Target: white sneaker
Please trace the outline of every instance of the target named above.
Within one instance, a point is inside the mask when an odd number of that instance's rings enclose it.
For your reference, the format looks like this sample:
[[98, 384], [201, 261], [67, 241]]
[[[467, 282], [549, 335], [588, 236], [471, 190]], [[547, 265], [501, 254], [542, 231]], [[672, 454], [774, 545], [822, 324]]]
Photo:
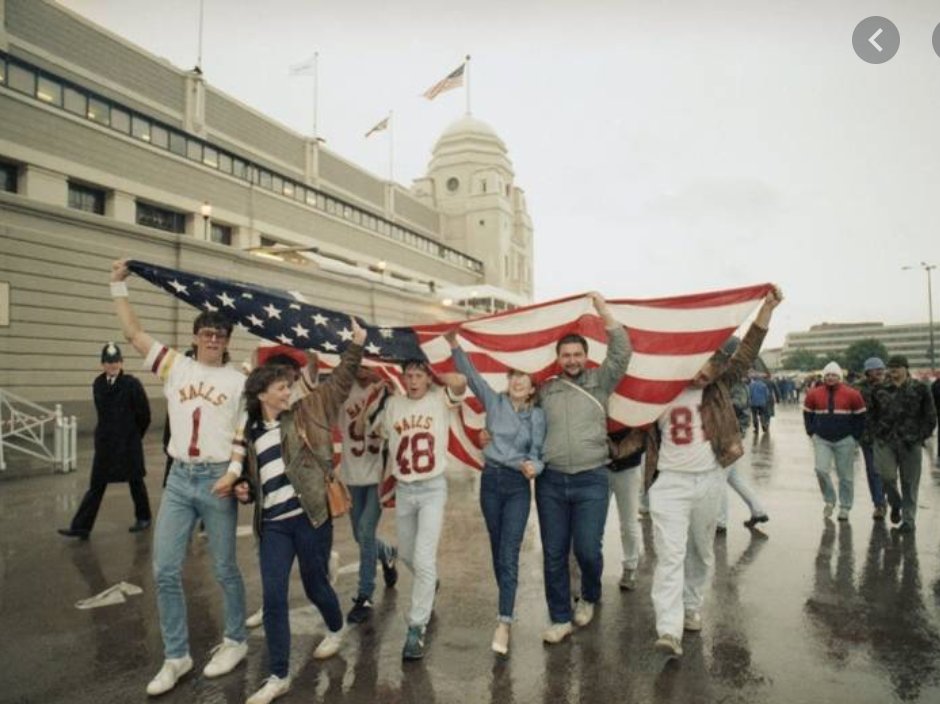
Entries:
[[825, 503], [823, 512], [824, 518], [830, 518], [834, 510], [834, 504], [830, 503]]
[[211, 650], [212, 656], [209, 662], [204, 668], [203, 673], [205, 677], [212, 678], [224, 675], [232, 671], [247, 656], [247, 642], [237, 642], [228, 638], [224, 638], [222, 643]]
[[583, 599], [580, 599], [575, 606], [573, 621], [575, 625], [582, 627], [588, 625], [593, 618], [594, 612], [594, 604]]
[[188, 655], [181, 658], [166, 659], [161, 669], [157, 674], [148, 684], [146, 690], [148, 695], [155, 696], [163, 694], [174, 688], [180, 678], [187, 673], [193, 668], [193, 662], [191, 657]]
[[554, 623], [542, 633], [543, 642], [553, 644], [560, 643], [573, 632], [573, 628], [570, 622]]
[[248, 617], [245, 622], [246, 627], [251, 628], [256, 628], [264, 624], [263, 623], [264, 611], [262, 607]]
[[510, 624], [501, 621], [497, 626], [492, 639], [491, 646], [492, 651], [498, 654], [503, 655], [508, 654], [510, 637]]
[[328, 632], [327, 634], [314, 651], [312, 656], [316, 659], [325, 659], [334, 656], [339, 650], [343, 640], [346, 628], [342, 628], [338, 631], [334, 632]]
[[663, 634], [654, 642], [654, 649], [659, 652], [663, 653], [671, 658], [680, 657], [683, 653], [681, 642], [678, 638], [670, 634]]
[[702, 631], [702, 618], [700, 612], [686, 609], [684, 619], [684, 630], [694, 632]]
[[289, 691], [291, 687], [291, 678], [289, 675], [284, 678], [280, 678], [274, 675], [270, 675], [265, 681], [262, 687], [250, 697], [246, 700], [246, 704], [268, 704], [275, 699], [281, 696]]
[[619, 583], [619, 587], [621, 590], [632, 591], [636, 589], [636, 569], [631, 569], [624, 566]]

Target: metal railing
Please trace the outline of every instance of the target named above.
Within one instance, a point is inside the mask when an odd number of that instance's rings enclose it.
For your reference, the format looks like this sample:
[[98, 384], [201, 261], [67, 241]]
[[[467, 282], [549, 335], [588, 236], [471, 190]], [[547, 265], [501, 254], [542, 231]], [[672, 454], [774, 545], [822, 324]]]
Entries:
[[65, 416], [59, 403], [52, 410], [0, 388], [0, 471], [7, 470], [7, 451], [13, 451], [51, 462], [55, 470], [67, 472], [76, 470], [77, 438], [77, 416]]

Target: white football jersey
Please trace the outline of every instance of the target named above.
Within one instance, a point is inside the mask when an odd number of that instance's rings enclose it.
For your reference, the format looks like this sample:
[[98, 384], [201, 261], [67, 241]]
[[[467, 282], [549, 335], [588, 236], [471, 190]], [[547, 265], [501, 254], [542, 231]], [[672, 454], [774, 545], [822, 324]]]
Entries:
[[380, 483], [382, 477], [382, 438], [377, 430], [365, 431], [367, 410], [382, 396], [382, 385], [369, 385], [364, 388], [355, 382], [349, 395], [341, 409], [338, 421], [342, 439], [341, 462], [341, 475], [344, 482], [351, 486], [362, 486]]
[[662, 438], [659, 454], [658, 469], [666, 471], [703, 472], [716, 468], [718, 463], [710, 442], [705, 436], [701, 412], [703, 389], [695, 389], [688, 387], [668, 405], [657, 421]]
[[246, 377], [238, 370], [227, 366], [215, 367], [202, 364], [158, 342], [154, 342], [144, 362], [144, 367], [154, 372], [164, 383], [170, 429], [169, 455], [177, 460], [194, 463], [229, 462], [232, 451], [232, 443], [241, 413], [243, 389]]
[[448, 454], [448, 443], [451, 414], [454, 405], [443, 388], [434, 386], [419, 400], [413, 400], [404, 395], [396, 395], [389, 398], [384, 410], [381, 426], [383, 435], [388, 439], [389, 459], [392, 473], [398, 481], [407, 483], [426, 480], [440, 475], [445, 471]]

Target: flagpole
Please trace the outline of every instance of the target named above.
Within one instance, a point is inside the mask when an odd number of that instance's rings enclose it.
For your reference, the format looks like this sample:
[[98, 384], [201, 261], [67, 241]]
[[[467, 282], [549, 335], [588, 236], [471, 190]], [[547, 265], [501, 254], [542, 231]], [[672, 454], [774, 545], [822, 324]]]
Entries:
[[196, 70], [201, 73], [202, 69], [203, 39], [204, 13], [204, 0], [200, 0], [199, 5], [198, 45], [197, 54]]
[[471, 116], [470, 85], [470, 55], [466, 55], [465, 60], [465, 87], [466, 109], [466, 115]]
[[313, 141], [318, 142], [318, 52], [314, 52], [313, 61]]
[[394, 182], [393, 168], [394, 148], [394, 129], [392, 117], [394, 112], [390, 110], [388, 114], [388, 129], [389, 151], [389, 179], [390, 183]]

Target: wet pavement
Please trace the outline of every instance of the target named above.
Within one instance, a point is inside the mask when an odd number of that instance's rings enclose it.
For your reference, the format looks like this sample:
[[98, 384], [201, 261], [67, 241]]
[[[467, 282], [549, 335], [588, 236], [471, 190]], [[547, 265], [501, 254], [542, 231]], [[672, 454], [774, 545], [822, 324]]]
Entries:
[[[477, 502], [478, 478], [464, 473], [453, 476], [438, 564], [442, 583], [429, 633], [429, 655], [420, 663], [401, 663], [411, 579], [405, 570], [396, 590], [377, 586], [372, 621], [350, 630], [338, 656], [322, 663], [309, 658], [326, 628], [305, 599], [295, 570], [291, 587], [293, 688], [283, 702], [490, 702], [502, 704], [586, 702], [860, 703], [940, 701], [940, 474], [925, 462], [916, 535], [902, 535], [872, 520], [862, 464], [856, 465], [856, 506], [847, 525], [825, 520], [800, 415], [793, 407], [780, 410], [768, 436], [755, 441], [742, 465], [772, 516], [761, 533], [741, 527], [747, 511], [735, 494], [730, 497], [731, 521], [727, 535], [716, 539], [716, 569], [702, 633], [684, 637], [684, 658], [671, 662], [651, 650], [655, 635], [650, 590], [654, 561], [650, 523], [642, 521], [645, 549], [636, 592], [619, 592], [620, 554], [617, 511], [610, 511], [605, 538], [604, 596], [593, 623], [560, 645], [544, 646], [539, 637], [546, 620], [536, 515], [533, 507], [521, 561], [518, 612], [510, 657], [501, 659], [489, 650], [497, 603], [487, 538]], [[111, 485], [89, 542], [60, 538], [54, 530], [67, 525], [87, 485], [91, 438], [85, 437], [79, 472], [66, 475], [15, 466], [0, 479], [0, 702], [143, 702], [144, 688], [163, 660], [150, 563], [150, 533], [131, 535], [132, 506], [126, 485]], [[221, 597], [210, 571], [206, 541], [195, 537], [185, 571], [192, 652], [198, 673], [221, 635]], [[263, 628], [250, 632], [248, 661], [226, 677], [210, 680], [193, 673], [157, 702], [242, 702], [267, 676]], [[337, 587], [345, 611], [355, 595], [356, 554], [347, 520], [339, 519], [334, 535], [341, 565]], [[251, 612], [260, 605], [261, 590], [253, 539], [247, 532], [251, 512], [242, 510], [238, 550]], [[73, 604], [123, 580], [144, 588], [122, 604], [78, 611]], [[148, 487], [156, 510], [163, 464], [154, 432], [148, 444]], [[394, 535], [394, 517], [387, 513], [379, 529], [382, 536]]]

